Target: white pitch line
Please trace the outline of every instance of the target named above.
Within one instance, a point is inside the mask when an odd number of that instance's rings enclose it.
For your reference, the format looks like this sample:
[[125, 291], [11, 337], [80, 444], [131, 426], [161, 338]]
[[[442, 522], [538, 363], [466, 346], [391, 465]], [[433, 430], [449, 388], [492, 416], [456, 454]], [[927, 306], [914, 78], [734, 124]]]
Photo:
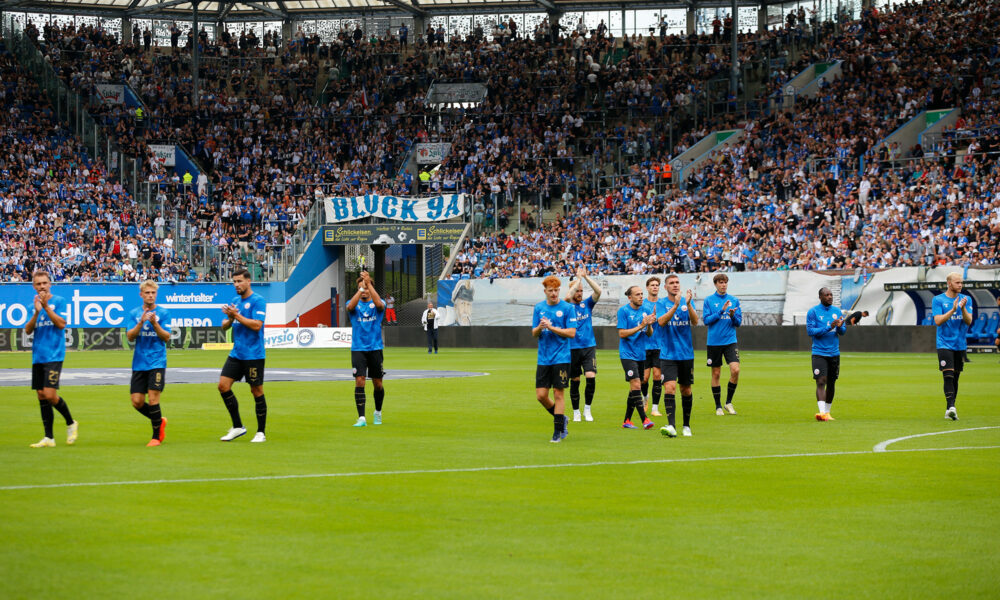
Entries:
[[[93, 482], [0, 486], [0, 491], [30, 490], [60, 488], [197, 483], [260, 481], [281, 480], [380, 476], [465, 473], [587, 467], [606, 466], [732, 461], [746, 461], [750, 460], [874, 454], [869, 450], [813, 453], [800, 453], [745, 456], [704, 457], [619, 461], [601, 461], [585, 463], [570, 463], [527, 465], [515, 465], [438, 469], [430, 469], [304, 474], [233, 477]], [[925, 452], [971, 450], [996, 449], [1000, 446], [913, 449], [887, 452]]]
[[897, 442], [916, 438], [971, 431], [995, 429], [1000, 429], [1000, 426], [988, 426], [986, 427], [980, 427], [942, 431], [910, 435], [892, 439], [881, 442], [873, 447], [873, 452], [887, 452], [886, 448], [890, 445]]

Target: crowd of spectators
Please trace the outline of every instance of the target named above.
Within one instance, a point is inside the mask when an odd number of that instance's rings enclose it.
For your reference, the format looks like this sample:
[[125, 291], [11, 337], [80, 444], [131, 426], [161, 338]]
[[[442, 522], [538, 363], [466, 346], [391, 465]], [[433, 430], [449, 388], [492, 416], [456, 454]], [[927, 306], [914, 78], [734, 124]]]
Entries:
[[0, 157], [0, 281], [28, 281], [34, 269], [47, 269], [55, 280], [94, 281], [138, 281], [149, 277], [176, 280], [194, 277], [184, 260], [177, 259], [172, 236], [162, 215], [150, 216], [140, 209], [119, 181], [110, 176], [102, 161], [90, 159], [81, 141], [62, 125], [45, 96], [5, 47], [0, 47], [0, 142], [4, 149]]
[[[996, 264], [1000, 261], [1000, 174], [997, 170], [997, 135], [990, 129], [972, 143], [960, 165], [949, 134], [928, 154], [915, 147], [906, 155], [877, 143], [924, 109], [960, 107], [969, 117], [950, 132], [995, 127], [997, 97], [982, 92], [993, 88], [1000, 66], [996, 40], [987, 33], [1000, 10], [987, 0], [904, 6], [891, 13], [869, 12], [821, 45], [826, 58], [843, 60], [843, 76], [823, 87], [814, 99], [798, 102], [793, 110], [743, 122], [743, 140], [717, 152], [711, 161], [686, 176], [686, 190], [657, 193], [651, 171], [641, 172], [611, 194], [581, 198], [577, 212], [522, 235], [484, 235], [469, 242], [457, 261], [459, 271], [475, 276], [528, 276], [553, 271], [571, 273], [573, 264], [584, 263], [602, 274], [700, 270], [881, 268], [902, 265], [954, 263]], [[863, 157], [868, 168], [858, 172]]]
[[[909, 5], [818, 32], [799, 15], [782, 30], [740, 36], [739, 64], [768, 94], [808, 63], [823, 59], [842, 59], [844, 75], [790, 112], [767, 112], [762, 105], [716, 115], [705, 107], [740, 108], [724, 84], [730, 70], [726, 24], [707, 35], [614, 38], [606, 28], [589, 33], [581, 24], [541, 25], [527, 37], [502, 23], [487, 36], [479, 29], [463, 39], [431, 30], [414, 45], [405, 32], [367, 37], [358, 29], [343, 32], [330, 44], [299, 31], [284, 45], [277, 35], [203, 38], [198, 107], [194, 107], [189, 55], [194, 39], [157, 52], [142, 31], [121, 42], [93, 27], [28, 30], [56, 72], [76, 90], [94, 95], [96, 83], [129, 83], [149, 110], [140, 121], [126, 108], [95, 103], [92, 110], [128, 154], [142, 158], [144, 177], [158, 189], [156, 205], [184, 224], [184, 238], [203, 243], [202, 256], [216, 261], [273, 260], [316, 199], [329, 195], [461, 190], [473, 193], [483, 225], [504, 226], [516, 218], [528, 233], [479, 237], [461, 255], [458, 269], [480, 277], [537, 274], [582, 260], [603, 272], [642, 272], [666, 264], [687, 270], [715, 269], [878, 267], [928, 259], [884, 248], [900, 231], [871, 235], [903, 213], [912, 219], [955, 193], [971, 201], [981, 222], [989, 222], [993, 205], [980, 202], [993, 177], [988, 135], [970, 142], [971, 159], [956, 168], [956, 149], [964, 133], [996, 126], [996, 44], [985, 32], [996, 11], [985, 0]], [[917, 160], [897, 169], [906, 152], [874, 144], [922, 109], [962, 102], [964, 120], [931, 148], [910, 151]], [[685, 191], [666, 190], [658, 168], [712, 130], [742, 127], [744, 139], [687, 176]], [[176, 189], [147, 144], [164, 141], [180, 143], [206, 167], [211, 183]], [[451, 141], [451, 155], [420, 184], [399, 168], [413, 142]], [[475, 106], [429, 106], [425, 94], [432, 82], [480, 82], [488, 89], [485, 101]], [[971, 243], [981, 247], [982, 232], [950, 229], [940, 241], [919, 231], [922, 244], [963, 256]], [[562, 206], [564, 217], [546, 224], [540, 211], [515, 212], [516, 197], [546, 209]], [[960, 207], [945, 209], [947, 223], [970, 223]], [[779, 61], [793, 44], [799, 56], [797, 63]], [[862, 179], [853, 168], [864, 156], [870, 166]], [[321, 103], [312, 101], [325, 82]]]

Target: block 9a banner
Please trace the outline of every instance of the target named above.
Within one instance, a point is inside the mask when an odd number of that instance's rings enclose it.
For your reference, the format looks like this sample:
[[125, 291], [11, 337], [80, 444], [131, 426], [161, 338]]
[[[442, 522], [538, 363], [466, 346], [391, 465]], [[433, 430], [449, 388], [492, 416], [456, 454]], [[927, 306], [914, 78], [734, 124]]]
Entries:
[[453, 194], [423, 197], [384, 196], [372, 194], [363, 196], [347, 197], [330, 197], [325, 200], [326, 218], [327, 223], [339, 223], [369, 217], [374, 217], [405, 222], [436, 222], [462, 216], [465, 212], [465, 194]]

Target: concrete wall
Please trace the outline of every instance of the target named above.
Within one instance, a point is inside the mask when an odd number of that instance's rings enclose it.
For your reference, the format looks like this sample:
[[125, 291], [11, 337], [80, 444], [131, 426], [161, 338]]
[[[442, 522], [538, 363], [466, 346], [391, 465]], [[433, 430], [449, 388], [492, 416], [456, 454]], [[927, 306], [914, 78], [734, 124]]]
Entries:
[[[847, 352], [933, 352], [935, 348], [935, 328], [915, 326], [866, 326], [851, 328], [841, 340], [841, 350]], [[439, 343], [442, 348], [537, 348], [537, 341], [532, 337], [530, 327], [485, 326], [481, 327], [447, 327], [438, 329]], [[811, 341], [803, 326], [760, 326], [740, 328], [739, 333], [739, 348], [745, 350], [810, 351]], [[385, 327], [384, 332], [386, 346], [426, 347], [426, 335], [421, 327]], [[594, 332], [600, 349], [618, 349], [617, 330], [612, 327], [597, 327]], [[707, 328], [694, 327], [694, 342], [696, 351], [704, 350]]]
[[710, 159], [716, 150], [738, 143], [744, 135], [744, 130], [740, 129], [733, 130], [723, 130], [712, 132], [687, 150], [670, 161], [672, 172], [672, 181], [677, 184], [683, 189], [686, 185], [686, 178], [691, 169], [695, 169]]

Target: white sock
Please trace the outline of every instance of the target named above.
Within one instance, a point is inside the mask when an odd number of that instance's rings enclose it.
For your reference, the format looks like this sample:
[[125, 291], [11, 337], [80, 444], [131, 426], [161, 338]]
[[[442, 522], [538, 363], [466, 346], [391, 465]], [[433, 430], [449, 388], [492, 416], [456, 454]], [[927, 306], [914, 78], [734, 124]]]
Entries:
[[827, 412], [826, 405], [826, 403], [822, 401], [817, 401], [818, 411], [819, 413], [823, 413]]
[[826, 404], [825, 402], [825, 412], [829, 414], [831, 412], [832, 408], [832, 403], [827, 402]]
[[357, 419], [360, 421], [366, 421], [366, 420], [365, 416], [361, 416]]
[[579, 409], [574, 409], [573, 412], [574, 417], [579, 416], [581, 414]]
[[381, 411], [374, 411], [374, 415], [379, 416], [381, 416]]

